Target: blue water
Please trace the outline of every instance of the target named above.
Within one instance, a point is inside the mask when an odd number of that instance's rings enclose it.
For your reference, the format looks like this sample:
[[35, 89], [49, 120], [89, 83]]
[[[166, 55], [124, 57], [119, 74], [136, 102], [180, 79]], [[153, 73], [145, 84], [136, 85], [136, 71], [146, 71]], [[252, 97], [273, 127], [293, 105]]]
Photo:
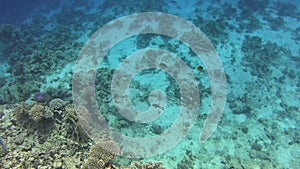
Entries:
[[[0, 131], [1, 144], [9, 150], [0, 151], [0, 168], [55, 168], [61, 161], [61, 168], [79, 168], [90, 164], [88, 159], [93, 157], [89, 152], [92, 144], [97, 141], [98, 133], [86, 131], [91, 139], [86, 140], [77, 133], [84, 135], [81, 130], [91, 130], [85, 124], [95, 127], [91, 120], [83, 124], [81, 113], [74, 115], [68, 106], [76, 105], [76, 91], [82, 95], [82, 105], [100, 109], [103, 117], [112, 130], [125, 136], [140, 139], [163, 135], [177, 121], [188, 119], [193, 113], [197, 116], [194, 122], [186, 121], [179, 125], [179, 129], [159, 143], [162, 147], [149, 144], [147, 149], [138, 149], [135, 144], [130, 151], [143, 153], [143, 157], [129, 158], [126, 154], [123, 144], [129, 144], [116, 139], [121, 149], [121, 155], [110, 159], [102, 166], [97, 163], [86, 168], [94, 168], [107, 166], [142, 168], [143, 163], [149, 167], [151, 162], [162, 162], [163, 167], [173, 169], [226, 168], [300, 168], [300, 76], [300, 4], [297, 0], [281, 1], [257, 0], [211, 1], [183, 0], [145, 1], [73, 0], [68, 2], [56, 0], [46, 1], [0, 0]], [[105, 55], [101, 63], [96, 64], [96, 72], [90, 82], [76, 81], [77, 64], [89, 40], [98, 36], [103, 27], [123, 17], [143, 12], [158, 12], [177, 16], [200, 29], [215, 50], [205, 46], [202, 51], [209, 56], [208, 62], [213, 62], [209, 52], [216, 53], [222, 66], [222, 70], [226, 78], [226, 99], [220, 122], [215, 118], [211, 121], [207, 120], [212, 104], [212, 84], [210, 70], [221, 66], [213, 63], [210, 67], [206, 60], [202, 60], [192, 48], [203, 43], [190, 44], [180, 41], [180, 34], [189, 24], [173, 26], [174, 20], [166, 20], [167, 26], [144, 28], [175, 33], [176, 38], [153, 34], [137, 34], [127, 38], [122, 29], [128, 22], [112, 25], [106, 33], [107, 37], [126, 37], [113, 46]], [[152, 49], [162, 49], [171, 53], [184, 62], [193, 78], [188, 80], [182, 65], [176, 63], [175, 59], [151, 59], [139, 61], [132, 59], [135, 52]], [[196, 112], [190, 112], [183, 116], [179, 113], [184, 107], [182, 102], [184, 90], [176, 79], [185, 81], [192, 80], [198, 91], [191, 93], [199, 96]], [[126, 84], [124, 80], [113, 87], [113, 80], [119, 69], [126, 73], [117, 80], [147, 64], [152, 65], [133, 74], [128, 85], [128, 94], [121, 89]], [[203, 143], [199, 143], [199, 134], [205, 131], [204, 127], [205, 122], [217, 122], [211, 136]], [[54, 109], [50, 101], [58, 97], [66, 103], [67, 107]], [[111, 40], [101, 39], [95, 50], [102, 50]], [[165, 98], [149, 98], [153, 90], [159, 90]], [[92, 72], [93, 62], [87, 62], [82, 71], [88, 73]], [[122, 63], [135, 62], [130, 68], [122, 70]], [[153, 114], [158, 116], [150, 122], [140, 122]], [[130, 27], [133, 33], [141, 22], [135, 21]], [[116, 100], [116, 96], [128, 97], [129, 102]], [[98, 112], [93, 114], [93, 118], [102, 120]], [[62, 146], [67, 143], [61, 140], [69, 140], [73, 146]], [[183, 134], [180, 128], [188, 127], [187, 133]], [[43, 117], [38, 118], [34, 113], [42, 112]], [[42, 110], [32, 111], [39, 106], [43, 106]], [[66, 135], [57, 133], [66, 129]], [[168, 141], [176, 145], [163, 150], [170, 145]], [[102, 135], [106, 139], [113, 139], [109, 136]], [[113, 92], [112, 88], [117, 88], [117, 94]], [[28, 141], [18, 141], [21, 137]], [[92, 88], [85, 88], [88, 83]], [[148, 112], [152, 107], [157, 109]], [[177, 144], [176, 136], [180, 137]], [[192, 90], [192, 85], [186, 87]], [[50, 113], [50, 119], [45, 112]], [[37, 160], [41, 155], [43, 160]], [[95, 97], [96, 104], [92, 101]], [[122, 105], [119, 109], [118, 102]], [[17, 105], [22, 105], [20, 110]]]

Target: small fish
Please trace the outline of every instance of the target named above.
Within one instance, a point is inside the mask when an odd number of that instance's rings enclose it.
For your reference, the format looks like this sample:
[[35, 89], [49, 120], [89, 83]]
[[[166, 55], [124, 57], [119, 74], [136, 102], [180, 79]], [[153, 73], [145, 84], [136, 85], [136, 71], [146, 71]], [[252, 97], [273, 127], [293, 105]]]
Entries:
[[205, 69], [201, 66], [198, 66], [197, 69], [200, 73], [201, 72]]
[[162, 69], [166, 69], [167, 67], [168, 66], [164, 63], [159, 63], [159, 65], [158, 66]]
[[2, 147], [5, 151], [6, 152], [8, 152], [8, 149], [6, 144], [0, 136], [0, 143]]

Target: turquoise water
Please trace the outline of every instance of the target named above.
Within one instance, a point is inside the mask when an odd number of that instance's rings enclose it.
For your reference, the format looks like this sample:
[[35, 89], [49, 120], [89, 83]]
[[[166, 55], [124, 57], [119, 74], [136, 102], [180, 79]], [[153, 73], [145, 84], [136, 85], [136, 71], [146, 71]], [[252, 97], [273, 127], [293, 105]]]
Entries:
[[[285, 1], [240, 0], [200, 1], [193, 0], [189, 1], [140, 1], [76, 0], [64, 2], [58, 0], [41, 2], [16, 0], [8, 1], [0, 1], [0, 144], [0, 168], [166, 168], [170, 169], [229, 168], [300, 168], [300, 96], [300, 3], [295, 0]], [[224, 88], [212, 88], [213, 82], [223, 82], [215, 79], [211, 76], [222, 77], [223, 73], [226, 80], [224, 90], [226, 94], [225, 102], [218, 102], [220, 119], [208, 116], [214, 107], [212, 103], [214, 91], [220, 99]], [[169, 13], [187, 22], [177, 25], [175, 18], [151, 20], [153, 13], [132, 21], [138, 14], [145, 12], [155, 12], [162, 16]], [[151, 24], [142, 29], [146, 32], [164, 32], [159, 34], [141, 32], [129, 37], [125, 37], [143, 26], [144, 19]], [[204, 33], [199, 36], [188, 36], [191, 32], [185, 30], [192, 24]], [[172, 56], [160, 53], [146, 57], [138, 51], [159, 51], [168, 51]], [[104, 54], [102, 61], [98, 62], [107, 44], [112, 43], [115, 38], [121, 38], [118, 42]], [[199, 143], [200, 133], [210, 133], [206, 141]], [[120, 135], [134, 138], [137, 142], [126, 142]], [[163, 140], [152, 143], [145, 140], [155, 140], [157, 136], [163, 136]], [[212, 124], [212, 132], [207, 131], [204, 124]], [[194, 49], [201, 48], [200, 57]], [[127, 26], [131, 29], [128, 34], [124, 33]], [[190, 102], [181, 102], [186, 97]], [[106, 25], [110, 26], [108, 30], [103, 30]], [[191, 108], [196, 101], [196, 109]], [[181, 115], [180, 110], [188, 111]], [[187, 92], [192, 96], [184, 97]], [[84, 62], [83, 67], [77, 66]], [[171, 33], [174, 37], [166, 36]]]

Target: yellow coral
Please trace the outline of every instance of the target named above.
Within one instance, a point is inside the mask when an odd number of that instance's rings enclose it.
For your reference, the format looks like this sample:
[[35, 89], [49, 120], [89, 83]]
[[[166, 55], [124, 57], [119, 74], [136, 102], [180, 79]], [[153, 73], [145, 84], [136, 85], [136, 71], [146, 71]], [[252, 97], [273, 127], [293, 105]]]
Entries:
[[[107, 163], [115, 157], [116, 156], [114, 155], [119, 153], [119, 148], [114, 141], [103, 141], [103, 142], [96, 144], [93, 145], [90, 150], [90, 155], [83, 167], [85, 169], [100, 169], [105, 167]], [[106, 151], [105, 149], [107, 149], [111, 152]], [[105, 148], [104, 150], [103, 146], [105, 146]]]
[[28, 112], [31, 118], [35, 121], [39, 121], [43, 118], [44, 114], [44, 110], [45, 108], [44, 106], [39, 104], [35, 104]]

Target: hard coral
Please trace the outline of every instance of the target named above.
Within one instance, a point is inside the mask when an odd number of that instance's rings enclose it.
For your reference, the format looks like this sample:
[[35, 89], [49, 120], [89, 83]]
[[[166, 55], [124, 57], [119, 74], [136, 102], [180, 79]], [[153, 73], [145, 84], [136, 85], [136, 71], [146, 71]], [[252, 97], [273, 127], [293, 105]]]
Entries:
[[49, 108], [49, 107], [44, 106], [40, 104], [34, 104], [28, 112], [28, 113], [33, 120], [35, 121], [39, 121], [43, 119], [43, 118], [47, 119], [48, 118], [52, 118], [53, 116], [53, 114]]
[[[102, 143], [95, 144], [91, 147], [90, 154], [90, 155], [83, 168], [86, 169], [95, 169], [104, 168], [108, 162], [114, 158], [116, 153], [117, 155], [119, 151], [119, 149], [113, 141], [106, 141]], [[107, 149], [111, 150], [110, 151], [109, 153], [108, 151], [104, 150]], [[105, 144], [105, 149], [104, 149], [103, 147]]]
[[61, 110], [65, 107], [66, 103], [66, 102], [59, 98], [54, 98], [56, 99], [52, 99], [49, 104], [50, 109], [53, 110]]
[[35, 104], [28, 112], [31, 118], [35, 121], [39, 121], [43, 118], [44, 106], [39, 104]]

